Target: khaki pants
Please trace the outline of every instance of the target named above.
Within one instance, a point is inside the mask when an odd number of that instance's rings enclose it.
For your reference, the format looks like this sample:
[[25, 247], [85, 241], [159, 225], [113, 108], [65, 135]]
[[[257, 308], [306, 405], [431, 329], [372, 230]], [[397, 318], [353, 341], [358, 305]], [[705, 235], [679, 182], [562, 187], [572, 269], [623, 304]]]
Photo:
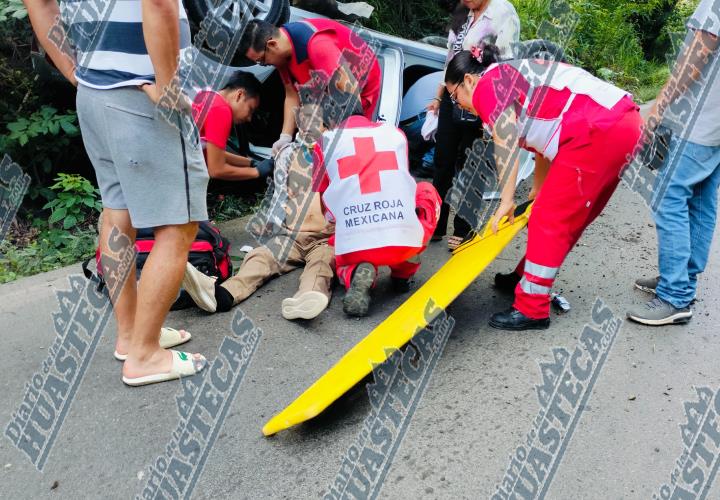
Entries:
[[[247, 254], [237, 274], [220, 285], [229, 291], [234, 297], [234, 306], [244, 300], [271, 278], [285, 274], [304, 265], [296, 297], [305, 292], [313, 290], [325, 294], [329, 299], [331, 295], [331, 287], [335, 267], [334, 248], [328, 245], [328, 239], [333, 232], [299, 232], [294, 241], [292, 237], [283, 235], [276, 237], [272, 244], [255, 248]], [[288, 244], [290, 248], [287, 260], [283, 263], [278, 261], [268, 247], [275, 248], [287, 248]]]

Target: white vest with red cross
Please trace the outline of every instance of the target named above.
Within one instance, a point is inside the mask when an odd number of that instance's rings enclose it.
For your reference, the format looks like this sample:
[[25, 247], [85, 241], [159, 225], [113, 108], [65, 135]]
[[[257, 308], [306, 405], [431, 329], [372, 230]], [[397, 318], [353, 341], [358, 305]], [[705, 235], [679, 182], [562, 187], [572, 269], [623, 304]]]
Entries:
[[402, 131], [389, 124], [372, 122], [363, 117], [353, 116], [337, 129], [323, 133], [322, 150], [329, 184], [323, 195], [323, 201], [336, 220], [335, 250], [337, 255], [392, 246], [411, 247], [422, 247], [424, 232], [415, 212], [416, 183], [409, 171], [407, 140]]

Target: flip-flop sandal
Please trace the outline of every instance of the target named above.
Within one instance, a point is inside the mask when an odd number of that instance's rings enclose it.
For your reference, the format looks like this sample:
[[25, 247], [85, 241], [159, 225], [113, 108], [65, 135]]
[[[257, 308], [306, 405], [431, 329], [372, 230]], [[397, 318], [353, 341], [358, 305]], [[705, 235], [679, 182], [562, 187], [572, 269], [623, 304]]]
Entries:
[[[188, 342], [192, 337], [190, 333], [184, 330], [187, 335], [186, 337], [182, 337], [180, 330], [168, 327], [161, 328], [160, 343], [160, 347], [165, 349], [177, 346]], [[119, 361], [125, 361], [127, 358], [127, 354], [121, 354], [115, 349], [114, 354], [115, 359]]]
[[207, 364], [206, 358], [200, 354], [195, 354], [179, 351], [171, 350], [172, 356], [172, 367], [170, 372], [131, 378], [123, 376], [122, 380], [126, 385], [133, 386], [139, 386], [151, 384], [178, 379], [185, 376], [191, 376], [197, 374], [205, 368]]
[[448, 247], [449, 251], [454, 251], [463, 241], [463, 237], [459, 236], [452, 236], [448, 237]]

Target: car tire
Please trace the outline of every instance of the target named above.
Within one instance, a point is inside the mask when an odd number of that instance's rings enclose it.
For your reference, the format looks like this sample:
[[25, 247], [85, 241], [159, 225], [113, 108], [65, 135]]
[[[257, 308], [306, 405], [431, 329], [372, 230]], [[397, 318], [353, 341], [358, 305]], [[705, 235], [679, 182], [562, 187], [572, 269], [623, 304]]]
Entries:
[[[271, 3], [270, 8], [264, 16], [257, 16], [259, 18], [276, 25], [285, 23], [289, 19], [290, 9], [289, 0], [269, 0]], [[214, 0], [185, 0], [184, 3], [191, 26], [195, 28], [199, 26], [208, 11]]]
[[560, 62], [567, 62], [563, 49], [558, 45], [548, 40], [536, 39], [531, 40], [527, 40], [520, 43], [517, 58], [524, 59], [537, 59], [552, 60]]
[[[257, 15], [254, 19], [261, 19], [276, 25], [281, 25], [288, 21], [290, 14], [290, 7], [289, 0], [264, 0], [268, 10], [261, 15]], [[185, 0], [185, 4], [193, 40], [199, 29], [200, 24], [206, 16], [208, 11], [215, 1], [220, 0]], [[230, 61], [225, 62], [227, 65], [235, 67], [246, 67], [255, 64], [241, 54], [234, 54]], [[213, 60], [220, 62], [212, 50], [208, 50], [207, 55]], [[228, 23], [231, 14], [227, 12], [227, 17], [223, 16], [220, 22]], [[225, 30], [235, 29], [234, 27]]]

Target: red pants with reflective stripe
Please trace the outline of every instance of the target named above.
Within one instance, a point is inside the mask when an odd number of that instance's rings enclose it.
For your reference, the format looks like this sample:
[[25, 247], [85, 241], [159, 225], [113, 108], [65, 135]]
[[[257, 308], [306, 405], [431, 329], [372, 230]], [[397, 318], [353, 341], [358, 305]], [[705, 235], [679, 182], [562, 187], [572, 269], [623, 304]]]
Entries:
[[416, 192], [416, 212], [424, 231], [422, 247], [385, 247], [358, 251], [336, 256], [336, 272], [340, 282], [349, 289], [355, 267], [364, 262], [372, 264], [375, 268], [376, 274], [379, 266], [386, 265], [390, 267], [392, 277], [406, 279], [411, 278], [420, 268], [420, 255], [425, 249], [429, 240], [436, 229], [442, 201], [436, 190], [430, 182], [418, 182]]
[[550, 301], [550, 291], [557, 271], [586, 228], [602, 211], [614, 192], [620, 180], [620, 173], [639, 138], [642, 120], [637, 110], [628, 111], [611, 129], [590, 131], [589, 142], [587, 136], [573, 145], [572, 139], [561, 145], [542, 187], [535, 201], [529, 221], [526, 256], [519, 263], [515, 272], [523, 277], [515, 290], [515, 299], [513, 307], [529, 318], [540, 319], [549, 317]]

